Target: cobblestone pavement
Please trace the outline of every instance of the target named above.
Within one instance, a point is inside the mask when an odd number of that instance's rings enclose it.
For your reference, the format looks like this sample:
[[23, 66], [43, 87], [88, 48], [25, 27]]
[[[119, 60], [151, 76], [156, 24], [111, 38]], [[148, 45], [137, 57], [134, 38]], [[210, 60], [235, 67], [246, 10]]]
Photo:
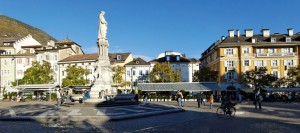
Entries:
[[0, 107], [0, 120], [37, 120], [41, 121], [46, 120], [48, 121], [53, 120], [69, 120], [80, 121], [84, 120], [103, 121], [113, 120], [126, 119], [134, 117], [138, 117], [150, 115], [155, 115], [163, 113], [182, 112], [183, 110], [173, 105], [144, 104], [132, 105], [121, 106], [103, 107], [96, 107], [93, 105], [89, 105], [81, 104], [74, 106], [63, 106], [59, 107], [55, 106], [55, 103], [51, 102], [44, 102], [46, 103], [38, 102], [28, 102], [28, 104], [22, 103], [19, 104], [15, 102], [11, 103], [12, 105], [9, 104], [9, 102], [2, 102], [4, 107]]
[[[219, 103], [215, 103], [213, 109], [209, 109], [208, 105], [202, 106], [198, 109], [196, 102], [185, 102], [184, 108], [186, 111], [182, 113], [173, 113], [162, 115], [153, 116], [115, 121], [89, 121], [85, 120], [81, 121], [54, 121], [50, 122], [28, 121], [0, 121], [0, 132], [41, 132], [39, 131], [47, 132], [118, 132], [169, 132], [182, 133], [186, 132], [188, 133], [199, 132], [208, 133], [212, 132], [215, 133], [222, 132], [238, 133], [242, 132], [251, 133], [255, 132], [260, 133], [260, 132], [289, 133], [295, 133], [300, 131], [300, 103], [263, 103], [263, 110], [255, 109], [251, 102], [245, 102], [236, 106], [237, 108], [236, 116], [232, 118], [221, 118], [217, 117], [215, 112]], [[177, 102], [152, 102], [159, 105], [164, 104], [176, 106]]]

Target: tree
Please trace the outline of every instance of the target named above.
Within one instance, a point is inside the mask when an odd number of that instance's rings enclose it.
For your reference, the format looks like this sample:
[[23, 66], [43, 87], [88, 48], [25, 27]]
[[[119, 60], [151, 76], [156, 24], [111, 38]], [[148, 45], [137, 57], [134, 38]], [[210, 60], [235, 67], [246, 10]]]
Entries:
[[171, 63], [168, 62], [164, 63], [156, 63], [151, 71], [149, 76], [150, 82], [158, 83], [161, 82], [180, 82], [181, 78], [180, 80], [181, 75], [181, 71], [182, 70], [178, 69], [174, 72], [173, 67], [169, 64]]
[[28, 68], [24, 73], [24, 77], [21, 79], [17, 81], [13, 82], [12, 83], [13, 86], [24, 84], [47, 84], [54, 78], [51, 75], [52, 71], [53, 72], [51, 68], [51, 64], [49, 62], [45, 61], [43, 61], [41, 65], [38, 61], [33, 61], [32, 63], [32, 67]]
[[253, 85], [255, 89], [258, 87], [271, 86], [273, 82], [275, 82], [277, 79], [278, 78], [271, 74], [266, 74], [267, 69], [264, 67], [260, 67], [257, 71], [255, 70], [246, 71], [243, 75], [243, 81], [244, 83]]
[[66, 70], [67, 74], [66, 79], [65, 77], [62, 81], [62, 87], [76, 85], [84, 85], [88, 83], [88, 80], [84, 79], [85, 78], [83, 77], [88, 75], [88, 70], [81, 67], [77, 67], [76, 65], [71, 65], [73, 66], [68, 66]]
[[125, 75], [125, 68], [120, 66], [118, 66], [115, 68], [115, 72], [112, 77], [113, 81], [117, 86], [117, 87], [119, 86], [123, 87], [126, 86], [130, 86], [131, 84], [132, 83], [128, 81], [126, 82], [123, 78], [124, 73]]
[[216, 71], [210, 71], [209, 68], [205, 67], [201, 67], [199, 71], [196, 71], [193, 75], [193, 82], [204, 82], [217, 81], [218, 77], [218, 72]]

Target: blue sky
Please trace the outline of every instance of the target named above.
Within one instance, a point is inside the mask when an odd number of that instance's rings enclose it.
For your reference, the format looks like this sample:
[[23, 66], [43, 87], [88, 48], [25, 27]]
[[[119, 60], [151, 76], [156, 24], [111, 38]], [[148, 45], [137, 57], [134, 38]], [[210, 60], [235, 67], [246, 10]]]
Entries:
[[51, 35], [59, 41], [67, 37], [81, 45], [85, 53], [97, 53], [97, 47], [96, 43], [98, 27], [98, 14], [103, 10], [106, 12], [105, 17], [108, 24], [108, 30], [107, 37], [110, 43], [109, 52], [130, 52], [136, 57], [141, 57], [147, 60], [154, 59], [161, 53], [168, 50], [171, 50], [186, 54], [188, 58], [200, 58], [202, 52], [208, 48], [215, 40], [220, 40], [221, 36], [227, 36], [228, 29], [240, 29], [242, 34], [244, 34], [244, 29], [253, 29], [255, 34], [260, 34], [260, 29], [265, 28], [270, 29], [271, 33], [287, 33], [287, 28], [294, 28], [295, 33], [300, 32], [300, 11], [299, 9], [300, 1], [294, 0], [277, 0], [275, 1], [267, 0], [172, 0], [0, 0], [0, 14], [14, 18], [43, 30]]

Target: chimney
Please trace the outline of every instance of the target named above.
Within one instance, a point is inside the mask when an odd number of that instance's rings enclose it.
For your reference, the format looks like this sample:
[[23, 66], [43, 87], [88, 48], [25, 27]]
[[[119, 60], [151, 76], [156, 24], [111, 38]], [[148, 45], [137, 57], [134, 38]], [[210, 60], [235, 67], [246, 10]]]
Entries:
[[289, 36], [293, 36], [293, 28], [288, 28], [290, 29], [286, 29], [288, 30], [288, 34]]
[[251, 29], [246, 29], [245, 32], [245, 36], [248, 37], [253, 37], [253, 30]]
[[270, 30], [268, 29], [263, 29], [261, 30], [263, 37], [270, 37]]
[[240, 37], [240, 30], [238, 30], [240, 29], [236, 30], [237, 34], [237, 37]]
[[232, 30], [228, 30], [229, 37], [234, 37], [234, 30], [230, 29]]

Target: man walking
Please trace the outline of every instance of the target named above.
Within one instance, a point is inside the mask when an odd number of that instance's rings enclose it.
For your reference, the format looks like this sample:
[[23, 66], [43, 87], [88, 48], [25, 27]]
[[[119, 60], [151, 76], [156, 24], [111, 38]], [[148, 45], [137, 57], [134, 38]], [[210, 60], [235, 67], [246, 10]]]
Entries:
[[200, 91], [197, 95], [197, 98], [198, 108], [200, 108], [200, 104], [203, 104], [201, 103], [202, 95], [201, 97], [201, 93]]

